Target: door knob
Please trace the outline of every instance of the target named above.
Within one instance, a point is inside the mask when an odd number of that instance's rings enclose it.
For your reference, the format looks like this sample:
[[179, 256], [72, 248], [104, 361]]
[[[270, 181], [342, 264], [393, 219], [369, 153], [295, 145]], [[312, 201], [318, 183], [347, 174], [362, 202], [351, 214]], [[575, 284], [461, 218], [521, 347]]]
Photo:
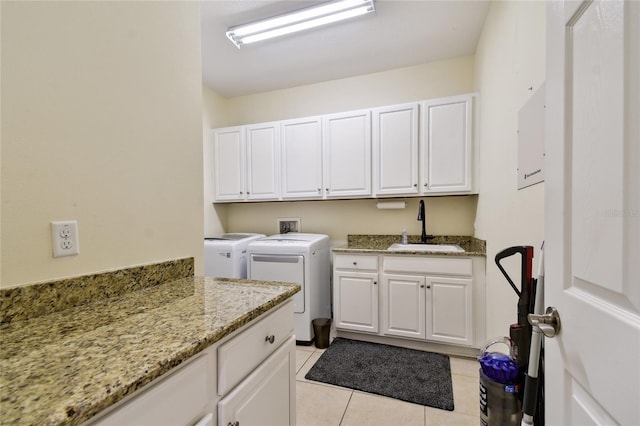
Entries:
[[545, 336], [551, 338], [555, 337], [558, 333], [561, 327], [560, 318], [558, 311], [553, 307], [547, 307], [545, 315], [528, 314], [528, 320], [531, 325], [540, 329]]

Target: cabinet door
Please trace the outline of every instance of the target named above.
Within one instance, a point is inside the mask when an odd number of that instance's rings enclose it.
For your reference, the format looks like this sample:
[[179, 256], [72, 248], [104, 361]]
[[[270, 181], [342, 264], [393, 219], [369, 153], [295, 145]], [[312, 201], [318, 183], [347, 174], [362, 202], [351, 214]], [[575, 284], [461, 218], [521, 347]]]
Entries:
[[279, 426], [295, 424], [295, 341], [291, 336], [283, 345], [230, 393], [218, 403], [218, 425], [229, 425], [238, 424], [242, 426]]
[[280, 154], [279, 150], [280, 146], [280, 130], [279, 123], [264, 123], [246, 127], [246, 146], [247, 168], [247, 200], [276, 200], [279, 196], [279, 186]]
[[474, 341], [472, 320], [473, 316], [472, 299], [472, 278], [462, 278], [426, 277], [427, 290], [426, 295], [427, 316], [426, 325], [426, 339], [439, 342], [470, 346]]
[[373, 169], [374, 181], [374, 195], [382, 196], [387, 195], [409, 195], [418, 194], [418, 103], [407, 104], [373, 109], [373, 149], [374, 165]]
[[336, 327], [340, 329], [370, 332], [378, 332], [379, 328], [378, 321], [378, 273], [351, 272], [336, 272], [334, 276], [334, 312]]
[[422, 106], [422, 125], [421, 158], [421, 188], [423, 193], [451, 193], [470, 192], [472, 188], [471, 176], [472, 150], [472, 95], [465, 95], [424, 102]]
[[383, 333], [389, 335], [425, 339], [425, 276], [397, 275], [384, 274], [382, 291]]
[[323, 143], [324, 159], [323, 178], [326, 198], [367, 196], [371, 194], [371, 115], [370, 110], [364, 110], [330, 115], [323, 118]]
[[243, 127], [234, 127], [214, 130], [214, 175], [215, 201], [238, 201], [245, 199], [244, 164], [245, 160], [244, 143], [245, 134]]
[[322, 143], [321, 118], [310, 118], [284, 121], [281, 126], [282, 138], [282, 198], [322, 198]]

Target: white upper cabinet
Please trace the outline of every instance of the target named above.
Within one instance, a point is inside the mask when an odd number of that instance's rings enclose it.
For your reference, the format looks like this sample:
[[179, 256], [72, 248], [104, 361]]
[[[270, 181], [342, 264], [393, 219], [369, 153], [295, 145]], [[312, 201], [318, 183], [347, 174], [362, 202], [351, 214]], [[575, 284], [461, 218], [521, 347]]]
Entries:
[[244, 146], [245, 136], [245, 132], [244, 127], [232, 127], [213, 130], [214, 155], [214, 184], [215, 192], [214, 196], [216, 201], [233, 201], [242, 200], [245, 196], [244, 168], [245, 162]]
[[365, 196], [371, 195], [371, 114], [370, 110], [362, 110], [323, 116], [323, 147], [324, 163], [323, 174], [325, 198], [343, 198]]
[[474, 116], [473, 105], [475, 93], [431, 100], [296, 119], [219, 129], [214, 130], [214, 184], [215, 202], [331, 199], [343, 199], [367, 197], [393, 197], [474, 193], [473, 181], [474, 165], [479, 152], [474, 147]]
[[264, 123], [247, 126], [241, 126], [218, 129], [214, 130], [214, 175], [215, 201], [223, 202], [253, 200], [279, 200], [280, 129], [280, 123]]
[[322, 137], [321, 118], [317, 117], [283, 121], [281, 125], [282, 161], [281, 173], [282, 185], [282, 199], [311, 199], [322, 198]]
[[418, 194], [418, 103], [407, 104], [382, 107], [373, 109], [373, 164], [374, 196], [411, 195]]
[[268, 123], [246, 126], [246, 153], [247, 175], [247, 184], [246, 191], [248, 200], [277, 200], [279, 196], [280, 140], [280, 125], [277, 121], [276, 123]]
[[464, 95], [427, 101], [422, 103], [421, 124], [420, 188], [423, 194], [448, 193], [468, 193], [472, 191], [472, 131], [473, 113], [472, 109], [473, 95]]

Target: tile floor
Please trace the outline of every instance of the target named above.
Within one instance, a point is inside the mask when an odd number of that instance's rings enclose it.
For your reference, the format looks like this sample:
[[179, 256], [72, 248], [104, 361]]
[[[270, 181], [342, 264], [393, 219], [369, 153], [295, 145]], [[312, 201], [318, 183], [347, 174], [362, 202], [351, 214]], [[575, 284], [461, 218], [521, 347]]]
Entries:
[[303, 377], [318, 359], [324, 350], [309, 346], [296, 346], [296, 380], [297, 402], [296, 409], [298, 426], [394, 426], [471, 425], [475, 426], [479, 425], [478, 366], [477, 360], [450, 356], [455, 410], [452, 412], [401, 401], [394, 399], [307, 380]]

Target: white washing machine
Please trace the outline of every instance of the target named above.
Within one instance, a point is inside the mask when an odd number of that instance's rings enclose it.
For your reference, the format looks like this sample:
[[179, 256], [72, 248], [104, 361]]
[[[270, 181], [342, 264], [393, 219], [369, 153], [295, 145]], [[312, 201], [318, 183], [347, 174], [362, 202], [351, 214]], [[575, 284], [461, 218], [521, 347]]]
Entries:
[[226, 233], [213, 237], [204, 239], [204, 271], [206, 276], [225, 278], [236, 278], [247, 279], [247, 257], [246, 253], [247, 245], [252, 241], [266, 236], [264, 234], [250, 233]]
[[316, 318], [330, 318], [331, 312], [330, 281], [330, 247], [328, 235], [319, 234], [298, 233], [287, 233], [274, 235], [252, 241], [247, 247], [248, 257], [248, 279], [258, 280], [294, 282], [301, 286], [301, 291], [294, 295], [294, 331], [298, 344], [310, 344], [314, 337], [312, 320]]

